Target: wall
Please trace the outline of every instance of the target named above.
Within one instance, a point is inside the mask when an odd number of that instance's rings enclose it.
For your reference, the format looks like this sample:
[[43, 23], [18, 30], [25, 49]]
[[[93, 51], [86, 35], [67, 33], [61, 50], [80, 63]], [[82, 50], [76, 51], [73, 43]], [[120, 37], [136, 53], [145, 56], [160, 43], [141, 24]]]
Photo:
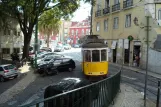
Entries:
[[161, 52], [153, 50], [154, 49], [149, 49], [149, 60], [148, 69], [149, 71], [161, 74], [161, 59], [160, 61], [161, 57]]
[[[110, 13], [106, 15], [103, 15], [103, 12], [101, 16], [97, 17], [95, 17], [95, 12], [97, 11], [97, 7], [95, 6], [94, 5], [93, 13], [92, 18], [93, 16], [93, 27], [92, 25], [93, 33], [96, 34], [101, 35], [103, 38], [107, 40], [109, 48], [111, 48], [112, 41], [117, 41], [117, 45], [118, 43], [118, 39], [126, 39], [131, 35], [133, 36], [134, 40], [139, 40], [138, 36], [139, 36], [140, 31], [138, 26], [135, 25], [133, 21], [135, 17], [137, 17], [139, 24], [144, 15], [144, 1], [140, 2], [140, 0], [133, 0], [133, 6], [127, 9], [123, 9], [123, 0], [120, 0], [120, 10], [116, 12], [112, 12], [112, 6], [114, 3], [114, 1], [112, 0], [110, 0]], [[117, 49], [117, 63], [121, 63], [120, 60], [125, 57], [121, 54], [123, 53], [122, 50], [124, 49], [116, 47]], [[127, 14], [131, 14], [131, 27], [125, 28], [125, 17]], [[113, 29], [114, 16], [115, 17], [119, 17], [119, 25], [118, 29]], [[130, 44], [130, 61], [129, 61], [132, 65], [133, 59], [133, 40]], [[104, 31], [104, 20], [107, 19], [108, 21], [108, 31]], [[96, 23], [99, 22], [100, 22], [100, 31], [96, 31]], [[105, 7], [104, 4], [105, 4], [104, 1], [101, 2], [102, 4], [101, 8], [102, 12]], [[111, 60], [112, 60], [112, 58], [108, 58]], [[139, 5], [141, 6], [137, 6], [137, 4]]]

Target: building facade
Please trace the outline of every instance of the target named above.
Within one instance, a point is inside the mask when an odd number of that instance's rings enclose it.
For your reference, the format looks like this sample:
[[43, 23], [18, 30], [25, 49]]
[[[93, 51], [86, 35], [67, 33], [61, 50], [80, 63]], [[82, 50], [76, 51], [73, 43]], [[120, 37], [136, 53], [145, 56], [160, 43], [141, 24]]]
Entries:
[[[155, 24], [160, 22], [160, 12], [159, 10], [161, 6], [160, 4], [155, 4], [155, 0], [127, 0], [96, 0], [96, 4], [93, 9], [92, 22], [92, 30], [93, 34], [97, 34], [101, 36], [107, 41], [109, 48], [109, 60], [112, 62], [122, 64], [127, 64], [131, 66], [133, 66], [135, 61], [136, 61], [136, 56], [140, 58], [141, 60], [141, 56], [143, 53], [142, 51], [144, 47], [143, 44], [146, 41], [140, 38], [145, 34], [145, 33], [145, 29], [144, 30], [143, 29], [146, 25], [145, 23], [142, 27], [141, 23], [146, 19], [145, 17], [148, 10], [152, 16], [152, 21], [154, 20]], [[155, 17], [157, 18], [155, 20], [154, 16]], [[144, 33], [142, 33], [140, 32], [144, 32]], [[151, 38], [154, 39], [156, 38]]]
[[71, 28], [70, 26], [69, 29], [69, 41], [70, 39], [69, 43], [72, 44], [77, 44], [80, 38], [84, 37], [85, 35], [89, 35], [90, 33], [90, 17], [80, 22], [72, 22]]
[[69, 33], [69, 27], [71, 26], [72, 22], [71, 21], [67, 21], [63, 20], [59, 31], [59, 42], [66, 43], [68, 39], [67, 37], [69, 36], [68, 31]]
[[6, 57], [10, 57], [10, 54], [14, 52], [17, 52], [18, 53], [22, 51], [23, 45], [23, 41], [24, 41], [23, 37], [23, 33], [22, 33], [19, 25], [15, 20], [11, 19], [12, 21], [11, 20], [12, 24], [11, 23], [10, 28], [3, 30], [5, 29], [0, 29], [0, 50], [1, 58], [4, 57], [2, 58]]

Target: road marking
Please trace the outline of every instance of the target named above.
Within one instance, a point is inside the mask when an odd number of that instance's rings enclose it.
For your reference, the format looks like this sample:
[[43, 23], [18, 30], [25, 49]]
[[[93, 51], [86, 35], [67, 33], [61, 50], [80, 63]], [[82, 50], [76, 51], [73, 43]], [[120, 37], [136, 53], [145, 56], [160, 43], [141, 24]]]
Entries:
[[127, 77], [129, 76], [122, 75], [122, 77], [127, 78], [132, 80], [136, 80], [138, 78]]

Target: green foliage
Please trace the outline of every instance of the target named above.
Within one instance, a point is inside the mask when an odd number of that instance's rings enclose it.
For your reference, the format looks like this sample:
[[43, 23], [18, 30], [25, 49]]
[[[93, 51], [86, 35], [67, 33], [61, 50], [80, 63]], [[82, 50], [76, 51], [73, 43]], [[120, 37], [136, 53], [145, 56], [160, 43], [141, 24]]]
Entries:
[[53, 9], [46, 11], [40, 16], [38, 25], [40, 26], [38, 27], [40, 32], [44, 32], [42, 33], [49, 35], [53, 32], [54, 34], [58, 33], [61, 23], [61, 16], [59, 16], [59, 10], [60, 9], [57, 8]]
[[[54, 17], [54, 21], [52, 23], [57, 21], [55, 18], [55, 17], [59, 19], [61, 18], [68, 19], [72, 16], [72, 13], [76, 11], [78, 9], [80, 0], [1, 0], [0, 7], [0, 9], [4, 11], [8, 16], [12, 16], [12, 18], [15, 18], [19, 23], [21, 29], [24, 35], [24, 48], [23, 57], [28, 57], [28, 48], [25, 47], [29, 47], [30, 39], [31, 41], [31, 36], [33, 31], [33, 27], [34, 27], [37, 21], [37, 17], [43, 17], [41, 16], [45, 17], [45, 14], [49, 14], [49, 16]], [[56, 14], [51, 15], [50, 11], [46, 13], [45, 11], [49, 11], [48, 10], [54, 11]], [[54, 5], [52, 6], [48, 5], [52, 2]], [[90, 0], [84, 0], [82, 1], [90, 2]], [[51, 23], [50, 21], [47, 22]], [[44, 13], [44, 16], [42, 14]], [[1, 12], [0, 14], [2, 14]], [[51, 10], [52, 9], [54, 10]]]

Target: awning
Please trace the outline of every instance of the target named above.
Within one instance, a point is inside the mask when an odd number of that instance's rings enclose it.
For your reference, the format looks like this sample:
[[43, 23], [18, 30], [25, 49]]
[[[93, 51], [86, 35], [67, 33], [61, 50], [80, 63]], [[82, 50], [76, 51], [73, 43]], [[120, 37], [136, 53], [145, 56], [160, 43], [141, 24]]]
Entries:
[[112, 41], [111, 49], [115, 49], [116, 47], [116, 45], [117, 41]]

